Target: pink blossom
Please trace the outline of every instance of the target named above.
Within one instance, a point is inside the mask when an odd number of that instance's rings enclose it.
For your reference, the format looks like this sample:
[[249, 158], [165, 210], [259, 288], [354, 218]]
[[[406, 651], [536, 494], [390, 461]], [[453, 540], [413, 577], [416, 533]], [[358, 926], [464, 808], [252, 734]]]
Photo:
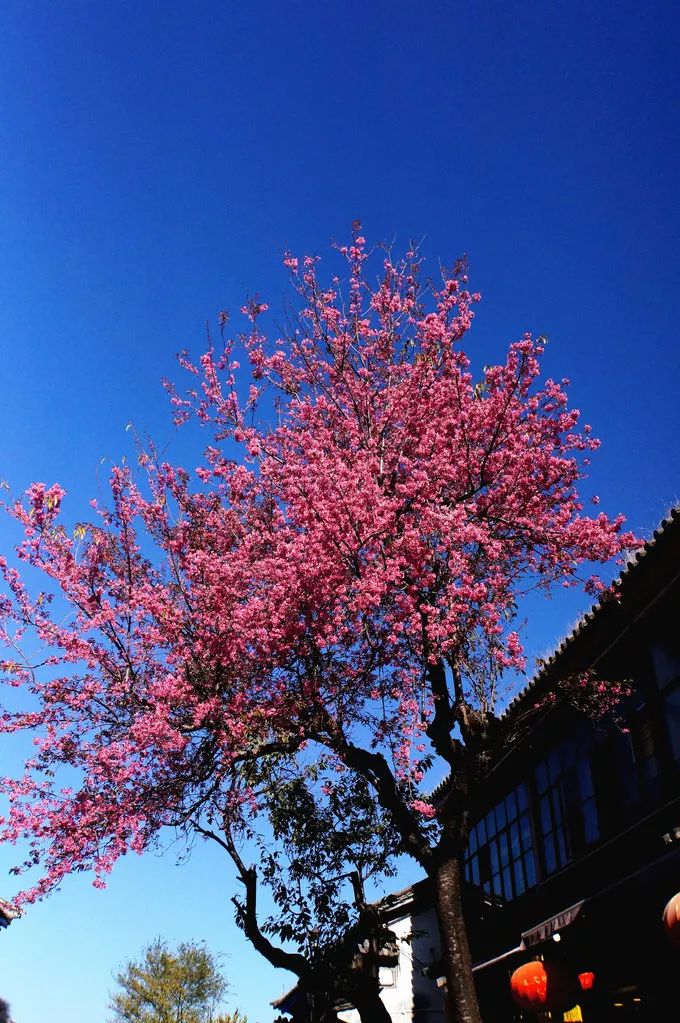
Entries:
[[[321, 281], [317, 258], [284, 257], [297, 290], [296, 329], [287, 337], [266, 338], [259, 324], [267, 305], [256, 297], [242, 308], [248, 321], [243, 339], [228, 338], [226, 313], [220, 313], [221, 348], [210, 345], [197, 361], [181, 353], [188, 391], [166, 383], [176, 423], [195, 419], [208, 433], [208, 445], [194, 472], [164, 461], [152, 448], [139, 451], [140, 476], [121, 465], [111, 472], [109, 507], [93, 505], [92, 521], [68, 530], [62, 517], [65, 491], [36, 482], [9, 510], [24, 533], [17, 552], [26, 574], [1, 561], [0, 627], [8, 649], [3, 671], [13, 689], [11, 705], [0, 713], [0, 732], [25, 732], [38, 740], [23, 773], [1, 782], [9, 807], [0, 834], [7, 842], [31, 841], [43, 875], [23, 898], [42, 898], [72, 871], [92, 870], [98, 884], [126, 851], [141, 852], [198, 805], [220, 820], [225, 811], [237, 821], [260, 812], [254, 795], [233, 784], [232, 766], [277, 740], [296, 755], [325, 744], [338, 772], [348, 770], [347, 740], [380, 753], [414, 831], [437, 812], [421, 795], [433, 746], [429, 726], [437, 717], [454, 664], [468, 705], [488, 708], [499, 674], [524, 668], [517, 605], [528, 588], [583, 585], [594, 593], [603, 586], [587, 565], [609, 563], [637, 545], [619, 517], [585, 516], [580, 491], [588, 456], [599, 444], [568, 404], [565, 381], [541, 380], [542, 342], [525, 333], [477, 378], [463, 347], [480, 295], [468, 291], [465, 273], [446, 274], [438, 290], [420, 285], [416, 254], [403, 261], [379, 258], [380, 282], [374, 285], [365, 239], [357, 226], [353, 243], [335, 254], [346, 265], [346, 283]], [[625, 696], [626, 687], [585, 676], [569, 686], [574, 699], [600, 712]], [[31, 640], [46, 647], [46, 662], [34, 671], [16, 656]], [[45, 580], [42, 594], [32, 590], [35, 574]], [[57, 780], [68, 769], [69, 789]]]

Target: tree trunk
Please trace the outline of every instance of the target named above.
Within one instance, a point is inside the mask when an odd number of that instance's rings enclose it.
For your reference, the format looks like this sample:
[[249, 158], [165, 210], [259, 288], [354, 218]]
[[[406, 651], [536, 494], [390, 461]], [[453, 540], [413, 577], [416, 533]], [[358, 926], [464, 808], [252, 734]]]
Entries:
[[361, 1023], [392, 1023], [391, 1017], [379, 995], [380, 988], [376, 979], [372, 985], [368, 985], [360, 992], [356, 992], [353, 996], [354, 1005], [360, 1016]]
[[461, 869], [459, 860], [453, 856], [439, 864], [434, 874], [437, 913], [439, 925], [448, 991], [449, 1016], [452, 1023], [482, 1023], [477, 1000], [461, 899]]

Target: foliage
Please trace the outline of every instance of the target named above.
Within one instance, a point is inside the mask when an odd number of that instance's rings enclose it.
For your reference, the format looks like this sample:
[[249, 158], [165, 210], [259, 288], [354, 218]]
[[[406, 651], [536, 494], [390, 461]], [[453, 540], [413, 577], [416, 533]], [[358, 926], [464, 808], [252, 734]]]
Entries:
[[[220, 971], [218, 959], [202, 945], [190, 942], [180, 944], [176, 952], [170, 951], [164, 941], [157, 939], [144, 950], [139, 961], [130, 961], [115, 977], [119, 990], [112, 995], [111, 1008], [118, 1023], [213, 1023], [215, 1010], [227, 991], [228, 986]], [[222, 1017], [227, 1021], [235, 1017]]]
[[[149, 847], [165, 825], [184, 827], [220, 842], [235, 860], [247, 893], [238, 920], [269, 961], [302, 971], [303, 959], [287, 958], [264, 939], [256, 914], [256, 871], [243, 860], [237, 843], [269, 812], [293, 882], [305, 875], [305, 891], [290, 900], [277, 877], [279, 851], [264, 859], [282, 916], [268, 930], [300, 935], [310, 918], [302, 904], [309, 893], [329, 927], [333, 912], [298, 854], [318, 843], [312, 822], [335, 820], [334, 798], [347, 802], [343, 771], [373, 793], [386, 826], [431, 877], [460, 856], [475, 800], [497, 755], [514, 741], [522, 721], [495, 713], [499, 699], [525, 669], [518, 608], [527, 591], [582, 585], [593, 594], [604, 586], [585, 566], [621, 558], [637, 543], [618, 518], [585, 514], [580, 491], [596, 441], [567, 400], [567, 381], [540, 380], [545, 341], [527, 334], [510, 345], [503, 361], [476, 371], [462, 347], [479, 295], [469, 292], [464, 265], [443, 273], [441, 284], [422, 283], [415, 251], [399, 262], [385, 252], [378, 283], [369, 281], [365, 241], [357, 229], [352, 245], [340, 249], [348, 275], [322, 283], [315, 258], [285, 257], [298, 296], [285, 335], [269, 340], [261, 326], [268, 307], [255, 298], [244, 309], [246, 331], [232, 340], [222, 313], [220, 348], [211, 340], [199, 363], [180, 357], [194, 384], [186, 394], [168, 384], [178, 423], [195, 418], [212, 436], [195, 473], [163, 461], [150, 446], [139, 450], [140, 473], [116, 466], [111, 475], [111, 506], [69, 534], [62, 519], [63, 489], [36, 484], [10, 510], [26, 532], [18, 556], [49, 579], [71, 611], [66, 618], [51, 602], [52, 591], [34, 596], [13, 566], [1, 563], [7, 590], [0, 607], [10, 656], [4, 665], [8, 681], [30, 695], [25, 709], [4, 712], [1, 730], [37, 732], [37, 749], [23, 777], [3, 780], [11, 806], [2, 837], [31, 843], [27, 866], [42, 864], [42, 876], [23, 897], [39, 898], [73, 870], [94, 869], [98, 885], [122, 853]], [[601, 714], [620, 698], [622, 687], [584, 675], [566, 686], [566, 693]], [[435, 807], [426, 796], [425, 773], [435, 760], [450, 776], [449, 788]], [[294, 774], [274, 803], [264, 775], [283, 764]], [[305, 806], [291, 839], [276, 823], [297, 802]], [[25, 653], [31, 635], [48, 647], [40, 666]], [[62, 767], [75, 768], [75, 785], [61, 787]], [[345, 858], [325, 843], [324, 863]], [[362, 794], [360, 816], [371, 817]]]
[[392, 860], [399, 846], [398, 837], [362, 778], [349, 772], [337, 776], [333, 783], [325, 782], [320, 790], [314, 783], [320, 764], [302, 774], [287, 762], [275, 766], [266, 761], [257, 767], [263, 779], [259, 799], [268, 828], [264, 834], [249, 831], [258, 843], [258, 860], [261, 879], [272, 891], [276, 912], [262, 925], [265, 932], [295, 943], [298, 949], [316, 957], [334, 951], [339, 936], [357, 921], [362, 902], [364, 885], [370, 878], [389, 877], [394, 873]]

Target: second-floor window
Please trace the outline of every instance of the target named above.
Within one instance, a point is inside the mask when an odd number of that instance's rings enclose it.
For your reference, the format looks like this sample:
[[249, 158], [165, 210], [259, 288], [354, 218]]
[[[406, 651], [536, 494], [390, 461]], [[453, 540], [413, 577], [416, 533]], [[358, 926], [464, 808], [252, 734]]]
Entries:
[[675, 761], [680, 763], [680, 686], [676, 686], [672, 691], [669, 691], [666, 697], [664, 709], [672, 754]]
[[599, 838], [599, 824], [590, 761], [590, 743], [587, 734], [570, 737], [554, 749], [536, 768], [536, 783], [539, 802], [538, 811], [546, 874], [550, 874], [566, 864]]
[[468, 881], [480, 887], [486, 892], [509, 900], [520, 895], [536, 883], [536, 875], [533, 837], [529, 812], [529, 802], [527, 788], [523, 783], [514, 789], [479, 821], [471, 831], [465, 861], [465, 875]]

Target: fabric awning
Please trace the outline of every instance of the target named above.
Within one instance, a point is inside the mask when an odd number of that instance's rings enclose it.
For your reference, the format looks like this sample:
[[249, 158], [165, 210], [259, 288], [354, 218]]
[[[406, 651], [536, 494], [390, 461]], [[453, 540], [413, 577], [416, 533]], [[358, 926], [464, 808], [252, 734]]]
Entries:
[[586, 900], [581, 901], [565, 909], [522, 933], [520, 943], [515, 947], [495, 957], [480, 963], [473, 965], [473, 973], [497, 963], [513, 955], [526, 951], [534, 946], [546, 941], [553, 937], [557, 932], [561, 931], [575, 922], [581, 914]]
[[549, 939], [555, 934], [575, 922], [581, 913], [586, 900], [581, 901], [542, 922], [529, 930], [522, 933], [522, 943], [526, 949]]

